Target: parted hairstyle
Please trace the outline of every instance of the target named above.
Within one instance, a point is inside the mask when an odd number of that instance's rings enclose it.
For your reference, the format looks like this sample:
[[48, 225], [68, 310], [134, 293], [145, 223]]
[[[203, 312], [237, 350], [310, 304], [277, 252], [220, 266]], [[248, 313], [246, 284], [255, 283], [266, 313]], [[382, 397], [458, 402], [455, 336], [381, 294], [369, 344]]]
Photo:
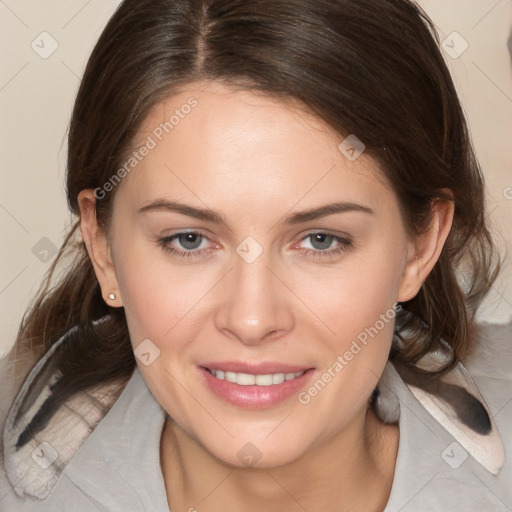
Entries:
[[[195, 81], [221, 80], [230, 85], [260, 92], [282, 100], [294, 99], [344, 137], [354, 133], [378, 163], [397, 196], [403, 220], [411, 238], [417, 236], [429, 226], [433, 201], [454, 197], [454, 222], [441, 256], [415, 298], [398, 307], [391, 359], [419, 375], [424, 372], [415, 365], [424, 355], [439, 350], [448, 353], [448, 363], [427, 377], [435, 379], [467, 354], [475, 338], [475, 310], [497, 276], [499, 263], [485, 218], [484, 181], [470, 141], [466, 122], [432, 22], [416, 4], [408, 0], [124, 0], [110, 19], [90, 57], [76, 99], [69, 128], [67, 171], [67, 199], [75, 221], [38, 293], [22, 320], [15, 348], [29, 350], [37, 359], [75, 325], [73, 338], [51, 357], [63, 376], [55, 383], [48, 415], [75, 392], [106, 381], [128, 379], [136, 365], [123, 309], [106, 305], [78, 228], [80, 214], [77, 197], [81, 190], [101, 188], [123, 165], [124, 159], [150, 109], [177, 89]], [[107, 231], [116, 188], [96, 202], [97, 222]]]

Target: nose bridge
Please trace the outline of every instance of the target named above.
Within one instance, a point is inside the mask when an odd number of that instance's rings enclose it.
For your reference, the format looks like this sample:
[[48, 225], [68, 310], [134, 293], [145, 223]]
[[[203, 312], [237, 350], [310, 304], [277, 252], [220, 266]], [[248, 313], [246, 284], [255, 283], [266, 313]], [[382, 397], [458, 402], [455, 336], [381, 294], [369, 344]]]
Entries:
[[229, 281], [226, 285], [224, 297], [216, 316], [216, 323], [218, 329], [246, 344], [257, 344], [267, 338], [270, 333], [283, 333], [291, 328], [293, 321], [293, 315], [285, 288], [276, 277], [271, 269], [272, 265], [272, 260], [270, 252], [264, 251], [256, 246], [253, 239], [239, 245], [233, 259], [233, 270], [229, 274]]
[[245, 298], [248, 305], [254, 302], [256, 306], [259, 302], [268, 304], [270, 301], [269, 293], [273, 286], [272, 280], [273, 276], [272, 272], [270, 271], [271, 259], [267, 253], [262, 253], [253, 261], [248, 261], [238, 255], [235, 259], [234, 270], [232, 277], [235, 293], [239, 295], [238, 301], [243, 302]]

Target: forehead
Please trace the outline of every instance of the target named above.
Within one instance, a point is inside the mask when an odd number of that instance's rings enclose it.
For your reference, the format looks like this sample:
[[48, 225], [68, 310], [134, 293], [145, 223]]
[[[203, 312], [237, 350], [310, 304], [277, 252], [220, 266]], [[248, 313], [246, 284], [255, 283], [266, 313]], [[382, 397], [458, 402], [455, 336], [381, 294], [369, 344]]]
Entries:
[[132, 196], [142, 198], [176, 192], [201, 197], [233, 199], [225, 196], [227, 190], [236, 191], [242, 200], [249, 198], [289, 197], [290, 201], [297, 200], [306, 194], [314, 201], [315, 194], [322, 194], [322, 200], [338, 198], [341, 191], [350, 199], [364, 200], [389, 189], [376, 162], [364, 154], [352, 162], [337, 147], [344, 138], [331, 129], [324, 121], [306, 111], [298, 102], [275, 99], [258, 92], [238, 90], [221, 83], [191, 84], [154, 106], [142, 125], [131, 149], [144, 154], [126, 180]]

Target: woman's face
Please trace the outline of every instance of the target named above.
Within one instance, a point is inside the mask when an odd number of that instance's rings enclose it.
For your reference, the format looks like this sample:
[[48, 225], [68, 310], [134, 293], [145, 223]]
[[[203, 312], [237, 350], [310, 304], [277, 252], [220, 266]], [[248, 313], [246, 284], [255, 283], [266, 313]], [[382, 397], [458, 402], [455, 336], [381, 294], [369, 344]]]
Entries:
[[217, 458], [234, 465], [276, 466], [290, 462], [335, 437], [360, 419], [387, 360], [392, 336], [395, 301], [404, 299], [404, 274], [412, 251], [403, 225], [396, 197], [380, 173], [377, 164], [364, 153], [337, 146], [344, 140], [317, 119], [283, 102], [215, 83], [193, 85], [152, 109], [134, 145], [138, 162], [117, 187], [109, 241], [121, 302], [125, 309], [131, 338], [141, 372], [155, 397], [179, 426]]

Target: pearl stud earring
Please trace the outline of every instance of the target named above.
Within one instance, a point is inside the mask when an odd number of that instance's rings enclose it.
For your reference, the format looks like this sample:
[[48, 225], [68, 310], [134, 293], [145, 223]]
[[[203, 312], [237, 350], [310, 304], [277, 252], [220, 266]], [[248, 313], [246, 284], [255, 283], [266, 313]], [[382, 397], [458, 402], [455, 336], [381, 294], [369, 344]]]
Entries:
[[110, 293], [108, 296], [108, 297], [110, 300], [114, 300], [116, 299], [116, 295], [114, 293]]

